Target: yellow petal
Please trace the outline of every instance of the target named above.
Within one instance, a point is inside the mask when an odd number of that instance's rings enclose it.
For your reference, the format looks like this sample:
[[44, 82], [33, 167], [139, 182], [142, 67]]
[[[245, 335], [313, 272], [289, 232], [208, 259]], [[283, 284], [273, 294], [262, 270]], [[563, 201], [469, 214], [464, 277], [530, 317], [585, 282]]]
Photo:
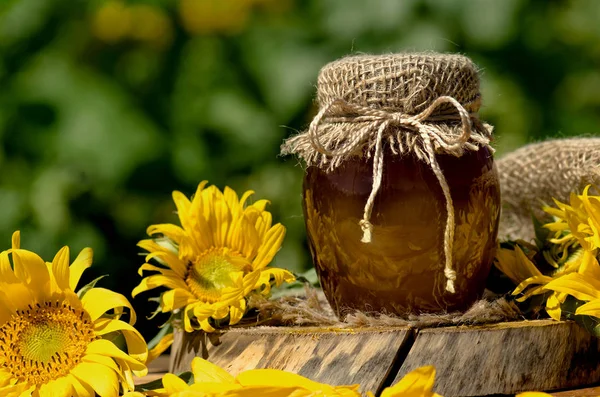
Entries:
[[580, 300], [587, 301], [596, 299], [600, 299], [600, 281], [596, 281], [592, 279], [586, 279], [580, 274], [576, 273], [572, 273], [567, 275], [559, 277], [559, 278], [549, 283], [545, 287], [546, 289], [569, 294]]
[[191, 224], [190, 219], [188, 215], [190, 211], [191, 203], [187, 197], [182, 193], [178, 191], [173, 191], [172, 196], [173, 200], [177, 208], [177, 212], [180, 220], [181, 225], [186, 229], [191, 228]]
[[102, 288], [91, 288], [84, 296], [81, 301], [84, 309], [88, 312], [92, 320], [95, 321], [111, 309], [122, 308], [129, 308], [130, 312], [130, 316], [129, 323], [133, 325], [136, 320], [136, 315], [129, 301], [122, 295], [112, 291]]
[[564, 293], [560, 293], [554, 292], [556, 293], [551, 294], [547, 300], [546, 306], [546, 310], [550, 317], [556, 321], [560, 321], [561, 315], [561, 306], [568, 295]]
[[69, 288], [70, 274], [69, 264], [70, 258], [69, 259], [70, 254], [69, 247], [65, 246], [56, 254], [52, 262], [52, 272], [54, 279], [60, 290], [64, 290]]
[[296, 374], [273, 369], [257, 369], [253, 370], [249, 370], [241, 373], [236, 377], [236, 381], [243, 386], [260, 386], [283, 387], [300, 387], [315, 392], [320, 391], [324, 394], [333, 392], [333, 387], [329, 385], [316, 382]]
[[81, 362], [70, 371], [75, 377], [83, 383], [90, 385], [97, 394], [103, 397], [118, 397], [118, 379], [115, 371], [101, 364]]
[[142, 370], [146, 367], [144, 364], [136, 360], [121, 350], [113, 343], [107, 340], [103, 339], [100, 339], [93, 341], [87, 346], [86, 350], [86, 354], [95, 354], [102, 355], [114, 358], [117, 358], [126, 362], [130, 365], [132, 369]]
[[550, 394], [545, 393], [541, 392], [523, 392], [525, 393], [520, 393], [515, 396], [518, 397], [552, 397], [552, 395]]
[[147, 228], [147, 234], [151, 236], [158, 234], [161, 234], [169, 238], [179, 244], [186, 236], [185, 231], [181, 227], [171, 224], [158, 224], [156, 225], [152, 225]]
[[182, 289], [186, 289], [188, 288], [184, 281], [179, 278], [169, 277], [161, 275], [153, 275], [147, 277], [143, 279], [138, 286], [136, 286], [132, 292], [132, 296], [134, 297], [140, 293], [145, 291], [159, 287], [166, 287], [172, 289], [180, 288]]
[[239, 301], [239, 305], [232, 305], [229, 309], [229, 314], [230, 318], [229, 323], [231, 325], [237, 324], [243, 317], [246, 312], [246, 301], [247, 300], [243, 299]]
[[432, 366], [425, 366], [415, 369], [407, 374], [395, 385], [387, 388], [382, 392], [381, 397], [419, 396], [432, 396], [433, 394], [432, 390], [435, 380], [435, 368]]
[[66, 377], [60, 377], [40, 386], [38, 390], [40, 397], [71, 397], [73, 394], [73, 390], [72, 386]]
[[12, 235], [12, 249], [15, 250], [20, 249], [20, 231], [15, 231]]
[[578, 315], [587, 315], [595, 317], [600, 317], [600, 299], [594, 299], [596, 300], [592, 300], [589, 302], [584, 304], [577, 308], [576, 313]]
[[268, 265], [280, 248], [284, 238], [286, 230], [284, 226], [280, 224], [276, 224], [267, 232], [260, 247], [257, 255], [253, 262], [253, 269], [261, 269]]
[[[184, 278], [187, 272], [187, 265], [178, 256], [171, 252], [165, 249], [161, 251], [154, 251], [147, 255], [145, 259], [148, 263], [151, 259], [155, 259], [159, 263], [162, 261], [167, 266], [180, 278]], [[142, 276], [141, 271], [145, 269], [141, 269], [137, 272]]]
[[169, 395], [173, 394], [178, 392], [187, 390], [190, 387], [182, 379], [172, 374], [168, 373], [163, 376], [162, 381], [164, 387]]
[[93, 258], [93, 252], [91, 248], [84, 248], [79, 254], [75, 260], [70, 267], [69, 286], [71, 290], [75, 290], [84, 271], [91, 266]]
[[183, 307], [198, 300], [191, 293], [186, 290], [179, 288], [175, 289], [169, 290], [161, 294], [160, 301], [160, 305], [163, 312], [169, 312]]
[[235, 378], [226, 371], [218, 366], [206, 360], [199, 357], [196, 357], [192, 360], [191, 367], [195, 383], [203, 383], [207, 382], [218, 383], [235, 383]]
[[149, 350], [148, 357], [146, 364], [148, 364], [158, 357], [173, 344], [174, 338], [174, 334], [171, 332], [166, 335], [160, 340], [156, 346]]
[[92, 387], [88, 383], [83, 383], [72, 374], [68, 374], [67, 377], [72, 386], [74, 390], [74, 395], [78, 397], [95, 397], [95, 393]]
[[8, 254], [8, 251], [4, 251], [0, 253], [0, 278], [3, 282], [12, 284], [15, 283], [19, 283], [19, 279], [15, 275], [10, 262]]
[[27, 285], [31, 290], [36, 299], [40, 302], [45, 301], [50, 296], [50, 276], [46, 264], [39, 256], [32, 252], [24, 250], [16, 250], [12, 252], [14, 264], [14, 271], [17, 278]]
[[94, 322], [94, 330], [96, 334], [101, 336], [113, 332], [120, 331], [123, 335], [126, 341], [127, 349], [128, 354], [138, 361], [143, 362], [147, 362], [148, 352], [147, 345], [143, 337], [136, 328], [126, 322], [119, 320], [115, 320], [108, 318], [100, 318]]

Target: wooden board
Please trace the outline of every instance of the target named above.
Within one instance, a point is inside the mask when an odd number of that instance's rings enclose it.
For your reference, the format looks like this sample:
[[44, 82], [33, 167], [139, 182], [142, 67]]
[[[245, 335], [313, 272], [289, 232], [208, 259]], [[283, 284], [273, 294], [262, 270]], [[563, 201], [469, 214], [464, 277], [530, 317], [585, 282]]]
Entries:
[[350, 331], [310, 328], [266, 328], [236, 329], [214, 335], [176, 333], [171, 360], [171, 371], [176, 373], [189, 370], [189, 365], [194, 356], [204, 357], [235, 375], [242, 371], [254, 368], [272, 368], [290, 371], [320, 382], [336, 385], [359, 383], [362, 391], [380, 392], [384, 387], [394, 384], [412, 369], [425, 365], [434, 365], [437, 371], [435, 391], [446, 397], [461, 396], [508, 395], [523, 391], [545, 391], [579, 389], [600, 384], [600, 342], [574, 323], [540, 320], [496, 324], [487, 326], [453, 327], [420, 330], [400, 329], [365, 329]]
[[249, 369], [260, 368], [280, 369], [296, 373], [316, 381], [336, 385], [348, 385], [360, 383], [362, 392], [371, 391], [376, 392], [390, 383], [396, 373], [391, 371], [401, 355], [406, 354], [402, 347], [412, 344], [413, 332], [407, 328], [385, 329], [371, 329], [342, 332], [315, 328], [281, 328], [234, 329], [208, 339], [201, 333], [192, 334], [176, 333], [171, 364], [171, 372], [177, 373], [189, 370], [191, 361], [196, 356], [203, 357], [225, 369], [233, 375]]
[[420, 331], [396, 378], [396, 381], [410, 371], [422, 365], [435, 365], [437, 373], [435, 391], [446, 397], [459, 396], [473, 396], [497, 394], [512, 394], [522, 391], [546, 391], [579, 387], [600, 382], [600, 345], [597, 339], [572, 322], [557, 322], [550, 320], [540, 320], [527, 322], [503, 323], [491, 326], [473, 327], [454, 327], [424, 330]]

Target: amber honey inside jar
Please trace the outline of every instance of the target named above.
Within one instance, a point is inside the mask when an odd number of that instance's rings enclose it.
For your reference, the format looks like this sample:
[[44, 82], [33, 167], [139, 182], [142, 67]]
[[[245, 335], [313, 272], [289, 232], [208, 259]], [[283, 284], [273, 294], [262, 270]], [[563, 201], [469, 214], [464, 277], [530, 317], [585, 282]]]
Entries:
[[449, 311], [465, 309], [481, 295], [493, 259], [500, 207], [500, 196], [498, 180], [491, 154], [486, 148], [460, 156], [440, 155], [438, 159], [451, 191], [455, 214], [453, 257], [454, 269], [457, 273], [455, 293], [445, 291], [444, 260], [444, 229], [447, 217], [444, 195], [438, 181], [429, 167], [412, 156], [386, 156], [381, 189], [376, 198], [372, 216], [373, 234], [371, 243], [361, 243], [362, 232], [358, 224], [372, 186], [372, 162], [359, 158], [354, 161], [347, 161], [332, 172], [326, 172], [316, 167], [309, 167], [305, 176], [303, 201], [310, 251], [324, 291], [331, 305], [339, 316], [350, 310], [372, 311], [402, 314], [408, 313]]

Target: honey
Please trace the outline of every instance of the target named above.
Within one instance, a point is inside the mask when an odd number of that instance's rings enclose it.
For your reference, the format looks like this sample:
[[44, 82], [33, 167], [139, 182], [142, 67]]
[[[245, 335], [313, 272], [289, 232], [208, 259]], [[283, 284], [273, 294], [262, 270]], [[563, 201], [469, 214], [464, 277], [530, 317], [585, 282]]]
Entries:
[[428, 165], [412, 156], [385, 156], [384, 173], [371, 217], [373, 239], [369, 244], [361, 243], [362, 230], [358, 225], [363, 213], [363, 207], [371, 191], [373, 162], [359, 158], [347, 161], [329, 173], [315, 166], [308, 167], [304, 182], [303, 205], [310, 251], [325, 295], [340, 318], [347, 310], [375, 311], [399, 314], [464, 310], [481, 295], [493, 259], [500, 211], [500, 195], [498, 179], [491, 154], [487, 148], [466, 152], [463, 156], [438, 155], [437, 159], [449, 186], [455, 213], [454, 243], [452, 252], [454, 269], [457, 273], [455, 293], [445, 291], [444, 260], [444, 231], [447, 217], [444, 195], [437, 179]]

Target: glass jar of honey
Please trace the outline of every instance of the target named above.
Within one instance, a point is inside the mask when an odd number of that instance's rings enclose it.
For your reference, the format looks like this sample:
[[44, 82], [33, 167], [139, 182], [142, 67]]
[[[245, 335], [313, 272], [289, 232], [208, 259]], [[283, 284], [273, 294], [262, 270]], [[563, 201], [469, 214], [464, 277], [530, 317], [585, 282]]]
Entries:
[[289, 139], [283, 146], [284, 153], [296, 153], [308, 163], [303, 188], [303, 204], [309, 247], [325, 296], [340, 318], [354, 310], [402, 315], [424, 312], [442, 312], [467, 309], [482, 294], [495, 251], [500, 208], [499, 184], [490, 145], [491, 127], [476, 119], [480, 101], [478, 72], [470, 60], [463, 56], [425, 53], [345, 58], [324, 67], [319, 76], [318, 97], [321, 108], [307, 132]]

